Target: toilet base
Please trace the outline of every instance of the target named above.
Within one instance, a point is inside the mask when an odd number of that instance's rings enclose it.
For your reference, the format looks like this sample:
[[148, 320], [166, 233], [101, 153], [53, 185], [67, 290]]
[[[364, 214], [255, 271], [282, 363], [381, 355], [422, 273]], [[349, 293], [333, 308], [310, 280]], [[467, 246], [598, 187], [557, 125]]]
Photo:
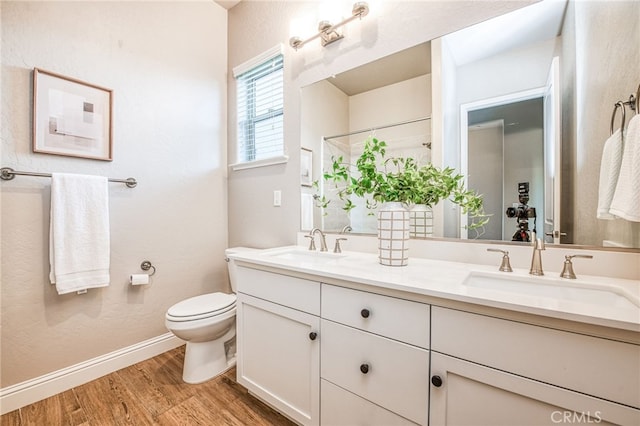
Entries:
[[186, 346], [184, 363], [183, 368], [183, 381], [190, 384], [197, 384], [205, 382], [221, 374], [235, 365], [235, 355], [228, 359], [226, 354], [225, 343], [235, 336], [235, 327], [232, 327], [230, 331], [223, 336], [215, 340], [206, 342], [187, 342]]

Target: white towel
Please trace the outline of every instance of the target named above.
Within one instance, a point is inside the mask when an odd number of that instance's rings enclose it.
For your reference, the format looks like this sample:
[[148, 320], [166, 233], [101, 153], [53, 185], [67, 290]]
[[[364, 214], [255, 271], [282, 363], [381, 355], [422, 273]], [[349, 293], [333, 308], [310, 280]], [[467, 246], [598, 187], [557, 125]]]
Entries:
[[597, 213], [597, 218], [610, 220], [616, 217], [610, 213], [611, 203], [613, 199], [619, 175], [622, 159], [623, 147], [622, 134], [619, 128], [606, 141], [604, 145], [601, 161]]
[[624, 135], [624, 149], [622, 157], [622, 162], [615, 192], [610, 209], [611, 214], [630, 221], [640, 222], [640, 117], [637, 113], [631, 120], [627, 129]]
[[52, 177], [51, 194], [50, 239], [50, 280], [56, 287], [59, 295], [90, 288], [109, 286], [110, 245], [108, 191], [108, 179], [103, 177], [53, 173]]

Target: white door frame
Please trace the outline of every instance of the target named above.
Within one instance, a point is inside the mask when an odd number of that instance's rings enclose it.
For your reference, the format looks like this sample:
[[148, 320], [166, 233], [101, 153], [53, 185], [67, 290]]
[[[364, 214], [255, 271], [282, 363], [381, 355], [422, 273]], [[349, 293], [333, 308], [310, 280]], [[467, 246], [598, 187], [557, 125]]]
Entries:
[[[460, 105], [460, 170], [464, 178], [465, 188], [468, 184], [468, 116], [469, 112], [481, 109], [533, 99], [544, 97], [546, 88], [545, 86], [509, 94], [480, 100]], [[468, 231], [466, 227], [468, 223], [468, 215], [461, 211], [460, 216], [460, 238], [464, 239], [468, 239]]]

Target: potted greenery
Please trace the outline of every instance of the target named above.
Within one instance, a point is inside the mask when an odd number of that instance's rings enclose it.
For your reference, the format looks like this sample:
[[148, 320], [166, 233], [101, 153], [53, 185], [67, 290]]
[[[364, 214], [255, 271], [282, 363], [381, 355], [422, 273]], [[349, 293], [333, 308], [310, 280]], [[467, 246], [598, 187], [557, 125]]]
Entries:
[[[332, 158], [332, 170], [324, 172], [323, 178], [334, 183], [338, 197], [345, 203], [343, 209], [349, 211], [356, 206], [351, 199], [353, 195], [366, 199], [366, 208], [373, 209], [382, 204], [381, 213], [389, 210], [397, 212], [402, 210], [407, 211], [407, 207], [415, 205], [424, 205], [429, 209], [444, 199], [448, 199], [461, 207], [462, 211], [472, 219], [468, 229], [478, 229], [488, 222], [488, 216], [484, 214], [482, 206], [482, 197], [473, 191], [465, 189], [462, 175], [454, 173], [454, 169], [448, 168], [440, 169], [430, 164], [420, 166], [413, 158], [395, 157], [386, 158], [386, 142], [370, 137], [365, 140], [363, 151], [353, 166], [344, 162], [343, 157]], [[382, 237], [395, 232], [382, 232], [388, 227], [379, 223], [380, 248], [387, 245], [394, 251], [394, 243], [383, 243]], [[401, 217], [401, 237], [405, 238], [404, 226], [408, 227], [407, 216], [394, 214]], [[326, 207], [328, 201], [324, 198], [320, 200], [321, 207]], [[406, 264], [406, 254], [400, 264]], [[409, 233], [407, 229], [406, 240]], [[389, 227], [390, 231], [396, 230]]]

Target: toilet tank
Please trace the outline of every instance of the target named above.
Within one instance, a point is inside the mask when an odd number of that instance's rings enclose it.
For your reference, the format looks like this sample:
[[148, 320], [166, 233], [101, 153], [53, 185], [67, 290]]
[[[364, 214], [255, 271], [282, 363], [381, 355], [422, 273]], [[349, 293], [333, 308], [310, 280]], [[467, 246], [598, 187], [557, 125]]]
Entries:
[[233, 248], [227, 248], [225, 251], [225, 256], [227, 261], [229, 278], [231, 289], [233, 293], [236, 293], [237, 287], [236, 274], [236, 270], [237, 266], [235, 265], [235, 261], [229, 257], [230, 254], [249, 251], [255, 251], [259, 249], [244, 247], [235, 247]]

